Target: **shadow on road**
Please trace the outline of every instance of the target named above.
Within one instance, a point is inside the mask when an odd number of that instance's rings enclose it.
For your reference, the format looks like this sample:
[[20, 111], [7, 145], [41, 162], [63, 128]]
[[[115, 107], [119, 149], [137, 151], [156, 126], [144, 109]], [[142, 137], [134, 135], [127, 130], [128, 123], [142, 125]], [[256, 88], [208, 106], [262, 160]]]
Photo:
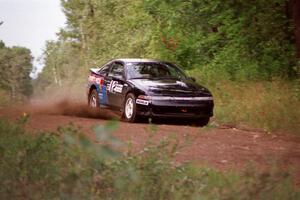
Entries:
[[[118, 120], [122, 121], [120, 113], [106, 109], [93, 109], [89, 108], [85, 102], [71, 100], [66, 98], [66, 99], [59, 100], [55, 102], [51, 101], [50, 102], [44, 101], [36, 102], [31, 105], [30, 110], [32, 112], [43, 114], [58, 115], [71, 116], [75, 117], [90, 118], [96, 119], [113, 120]], [[140, 117], [137, 123], [142, 124], [148, 124], [150, 123], [158, 125], [166, 124], [167, 125], [198, 126], [196, 120], [188, 119], [183, 119], [153, 118], [144, 118]]]
[[140, 118], [137, 123], [141, 123], [146, 124], [151, 123], [157, 125], [176, 125], [187, 126], [191, 126], [200, 127], [197, 123], [197, 121], [192, 119], [188, 119], [172, 118]]

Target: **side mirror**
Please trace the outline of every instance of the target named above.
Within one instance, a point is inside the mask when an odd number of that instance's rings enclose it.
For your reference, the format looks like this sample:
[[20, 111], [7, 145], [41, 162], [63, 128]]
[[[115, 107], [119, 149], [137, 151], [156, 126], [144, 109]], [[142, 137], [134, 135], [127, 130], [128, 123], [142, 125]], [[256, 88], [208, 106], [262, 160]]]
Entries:
[[194, 82], [196, 82], [196, 79], [194, 77], [190, 77], [188, 78]]

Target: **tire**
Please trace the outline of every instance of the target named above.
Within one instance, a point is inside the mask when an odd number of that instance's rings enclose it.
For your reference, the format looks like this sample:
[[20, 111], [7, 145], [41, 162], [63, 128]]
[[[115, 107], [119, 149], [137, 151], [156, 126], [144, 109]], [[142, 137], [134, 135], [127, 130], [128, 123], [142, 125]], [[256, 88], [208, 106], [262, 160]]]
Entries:
[[135, 96], [131, 93], [130, 93], [126, 96], [124, 104], [123, 119], [128, 122], [135, 122], [137, 120], [136, 107], [136, 100]]
[[95, 109], [100, 107], [100, 103], [97, 91], [98, 90], [94, 89], [90, 92], [88, 100], [88, 104], [90, 108]]
[[197, 125], [202, 127], [207, 125], [209, 123], [210, 117], [205, 117], [201, 118], [198, 118], [197, 121]]

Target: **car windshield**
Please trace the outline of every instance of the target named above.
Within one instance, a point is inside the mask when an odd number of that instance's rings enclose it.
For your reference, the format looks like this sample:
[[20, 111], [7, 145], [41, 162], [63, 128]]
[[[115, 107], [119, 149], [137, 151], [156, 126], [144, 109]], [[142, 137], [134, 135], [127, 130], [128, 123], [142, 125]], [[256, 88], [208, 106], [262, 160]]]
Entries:
[[127, 63], [127, 75], [128, 79], [177, 79], [181, 80], [183, 79], [187, 79], [186, 75], [178, 68], [172, 64], [167, 63], [149, 62], [136, 62], [134, 63]]

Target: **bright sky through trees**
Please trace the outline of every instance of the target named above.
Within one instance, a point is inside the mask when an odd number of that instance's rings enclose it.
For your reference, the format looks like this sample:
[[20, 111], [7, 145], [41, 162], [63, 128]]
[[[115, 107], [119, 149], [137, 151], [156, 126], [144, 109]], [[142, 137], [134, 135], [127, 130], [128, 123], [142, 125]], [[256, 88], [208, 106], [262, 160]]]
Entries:
[[36, 66], [40, 71], [42, 67], [37, 61], [37, 58], [41, 56], [46, 40], [52, 40], [56, 38], [56, 32], [60, 31], [58, 29], [63, 27], [65, 22], [65, 17], [61, 9], [60, 4], [60, 0], [0, 0], [0, 21], [4, 22], [0, 27], [0, 40], [3, 40], [7, 46], [13, 46], [17, 45], [22, 46], [29, 48], [32, 52], [32, 54], [35, 58], [35, 68]]

